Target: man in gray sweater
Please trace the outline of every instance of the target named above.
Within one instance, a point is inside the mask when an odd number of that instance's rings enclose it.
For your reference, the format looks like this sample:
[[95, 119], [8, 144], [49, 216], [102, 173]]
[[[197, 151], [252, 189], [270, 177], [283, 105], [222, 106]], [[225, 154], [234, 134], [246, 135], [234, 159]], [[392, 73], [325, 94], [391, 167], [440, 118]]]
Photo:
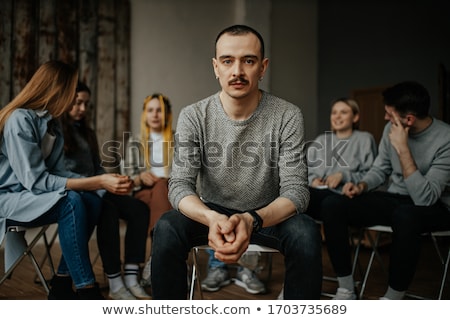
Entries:
[[173, 166], [169, 184], [169, 199], [175, 209], [163, 215], [154, 229], [152, 252], [152, 295], [154, 299], [185, 299], [187, 295], [187, 277], [186, 262], [190, 249], [194, 246], [208, 244], [214, 249], [216, 258], [227, 263], [236, 263], [251, 242], [276, 248], [285, 256], [285, 268], [284, 299], [320, 299], [322, 275], [321, 242], [319, 230], [314, 220], [302, 213], [307, 209], [309, 198], [305, 149], [303, 116], [299, 107], [259, 89], [258, 83], [263, 77], [268, 65], [268, 59], [264, 57], [264, 45], [262, 37], [256, 30], [244, 25], [234, 25], [220, 32], [216, 39], [216, 52], [213, 61], [214, 72], [222, 88], [220, 92], [182, 109], [178, 121]]
[[[413, 278], [420, 255], [421, 234], [428, 231], [446, 230], [450, 229], [450, 125], [429, 116], [430, 98], [428, 91], [419, 83], [407, 81], [386, 89], [383, 93], [385, 108], [385, 119], [389, 121], [385, 127], [379, 147], [378, 155], [371, 168], [360, 181], [350, 182], [344, 185], [343, 192], [347, 197], [328, 197], [322, 205], [322, 216], [329, 255], [338, 278], [339, 286], [335, 299], [355, 299], [354, 282], [351, 273], [350, 248], [348, 238], [348, 225], [361, 226], [383, 225], [392, 227], [393, 237], [390, 254], [389, 285], [383, 299], [402, 299]], [[389, 179], [387, 192], [373, 190], [385, 183]]]

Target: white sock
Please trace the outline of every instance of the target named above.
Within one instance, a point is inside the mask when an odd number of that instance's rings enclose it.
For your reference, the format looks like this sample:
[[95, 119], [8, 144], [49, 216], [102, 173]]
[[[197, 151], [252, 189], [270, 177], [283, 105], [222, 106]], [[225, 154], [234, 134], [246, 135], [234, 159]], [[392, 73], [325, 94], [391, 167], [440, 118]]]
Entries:
[[124, 285], [121, 275], [120, 271], [119, 273], [113, 274], [111, 275], [107, 274], [108, 281], [109, 283], [109, 287], [111, 292], [118, 292]]
[[129, 288], [138, 284], [139, 265], [137, 264], [125, 264], [124, 269], [124, 277], [125, 285]]

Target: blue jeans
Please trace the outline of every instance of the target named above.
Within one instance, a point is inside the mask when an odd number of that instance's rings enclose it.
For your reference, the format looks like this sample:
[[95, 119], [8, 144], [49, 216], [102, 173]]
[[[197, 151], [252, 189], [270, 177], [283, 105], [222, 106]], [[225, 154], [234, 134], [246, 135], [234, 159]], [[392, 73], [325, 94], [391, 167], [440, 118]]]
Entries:
[[101, 209], [101, 198], [95, 194], [90, 192], [83, 192], [67, 191], [67, 196], [60, 199], [50, 210], [31, 222], [19, 222], [12, 220], [7, 220], [7, 225], [18, 225], [28, 227], [36, 227], [54, 223], [58, 223], [58, 232], [62, 255], [60, 263], [58, 267], [58, 274], [70, 274], [77, 289], [82, 288], [95, 282], [95, 278], [90, 261], [89, 254], [88, 242], [97, 222]]
[[[272, 227], [263, 228], [260, 232], [252, 235], [251, 243], [259, 244], [277, 249], [284, 255], [285, 269], [284, 298], [301, 300], [308, 299], [321, 299], [322, 272], [321, 239], [318, 225], [312, 218], [304, 214], [298, 214]], [[152, 295], [153, 299], [187, 299], [187, 274], [186, 261], [192, 247], [208, 243], [208, 227], [190, 219], [176, 210], [171, 210], [162, 216], [155, 226], [152, 244], [152, 263], [151, 267]], [[210, 204], [206, 204], [215, 210], [224, 214], [231, 215], [237, 211]]]
[[208, 249], [207, 252], [209, 256], [208, 261], [208, 267], [211, 268], [226, 268], [226, 264], [218, 259], [214, 257], [214, 250], [210, 249]]

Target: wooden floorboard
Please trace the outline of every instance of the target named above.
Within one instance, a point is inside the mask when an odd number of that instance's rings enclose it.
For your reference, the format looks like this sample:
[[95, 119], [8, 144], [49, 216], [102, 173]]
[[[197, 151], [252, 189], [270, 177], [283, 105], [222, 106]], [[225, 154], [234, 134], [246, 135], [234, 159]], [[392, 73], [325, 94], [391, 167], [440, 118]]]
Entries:
[[[35, 273], [29, 259], [26, 257], [13, 273], [11, 278], [5, 281], [0, 287], [0, 300], [42, 300], [48, 298], [41, 284], [35, 282]], [[413, 282], [408, 292], [431, 298], [436, 298], [439, 290], [442, 268], [432, 243], [429, 239], [424, 239], [421, 259]], [[248, 293], [242, 288], [234, 284], [229, 285], [214, 293], [204, 292], [204, 299], [215, 300], [237, 300], [241, 299], [264, 300], [276, 299], [281, 289], [284, 275], [284, 263], [282, 254], [276, 253], [273, 257], [272, 275], [267, 285], [267, 293], [254, 295]], [[379, 263], [375, 260], [373, 270], [369, 278], [365, 292], [364, 299], [377, 299], [384, 294], [387, 284], [387, 279]], [[108, 294], [107, 282], [103, 274], [100, 258], [94, 263], [94, 271], [105, 296]], [[329, 260], [325, 245], [323, 245], [323, 267], [324, 275], [334, 276]], [[370, 250], [362, 247], [359, 260], [361, 268], [367, 265]], [[336, 282], [323, 280], [323, 292], [332, 293], [336, 292]], [[206, 264], [207, 258], [206, 253], [200, 257], [201, 275], [206, 276]], [[388, 264], [389, 245], [385, 245], [380, 250], [381, 258]], [[38, 244], [33, 251], [38, 260], [42, 258], [44, 245]], [[90, 243], [92, 259], [96, 257], [98, 253], [95, 238]], [[52, 249], [52, 254], [54, 261], [58, 261], [60, 252], [57, 242]], [[0, 247], [0, 275], [4, 272], [4, 260], [3, 247]], [[443, 299], [450, 300], [450, 284], [448, 279], [444, 292]], [[51, 278], [50, 269], [46, 264], [43, 269], [47, 277]], [[259, 275], [262, 280], [267, 280], [267, 268]], [[440, 241], [441, 246], [448, 248], [449, 241]], [[331, 299], [323, 295], [322, 300]], [[355, 277], [360, 280], [359, 271]], [[198, 292], [196, 292], [195, 299], [199, 298]]]

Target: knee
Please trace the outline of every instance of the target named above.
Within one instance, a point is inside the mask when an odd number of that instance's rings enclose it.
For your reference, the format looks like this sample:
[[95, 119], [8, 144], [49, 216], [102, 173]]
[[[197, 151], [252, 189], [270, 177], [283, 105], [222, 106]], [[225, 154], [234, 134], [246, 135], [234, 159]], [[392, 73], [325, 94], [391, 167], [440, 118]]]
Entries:
[[66, 197], [64, 199], [63, 197], [64, 205], [58, 213], [59, 220], [66, 219], [68, 218], [75, 221], [87, 221], [87, 217], [88, 217], [85, 205], [84, 204], [83, 199], [79, 193], [75, 191], [67, 191]]
[[177, 227], [179, 223], [176, 221], [178, 216], [179, 212], [175, 210], [171, 210], [160, 217], [156, 223], [153, 230], [153, 242], [161, 242], [166, 243], [174, 240], [180, 238], [177, 236], [179, 232]]
[[297, 252], [302, 252], [308, 255], [317, 255], [321, 250], [321, 238], [319, 225], [310, 217], [304, 214], [300, 214], [293, 217], [292, 223], [289, 223], [286, 232], [288, 238], [293, 250]]
[[416, 206], [412, 205], [401, 205], [396, 208], [393, 212], [391, 221], [393, 230], [397, 231], [401, 230], [405, 230], [407, 229], [413, 232], [420, 233], [423, 225], [421, 217], [420, 211]]

